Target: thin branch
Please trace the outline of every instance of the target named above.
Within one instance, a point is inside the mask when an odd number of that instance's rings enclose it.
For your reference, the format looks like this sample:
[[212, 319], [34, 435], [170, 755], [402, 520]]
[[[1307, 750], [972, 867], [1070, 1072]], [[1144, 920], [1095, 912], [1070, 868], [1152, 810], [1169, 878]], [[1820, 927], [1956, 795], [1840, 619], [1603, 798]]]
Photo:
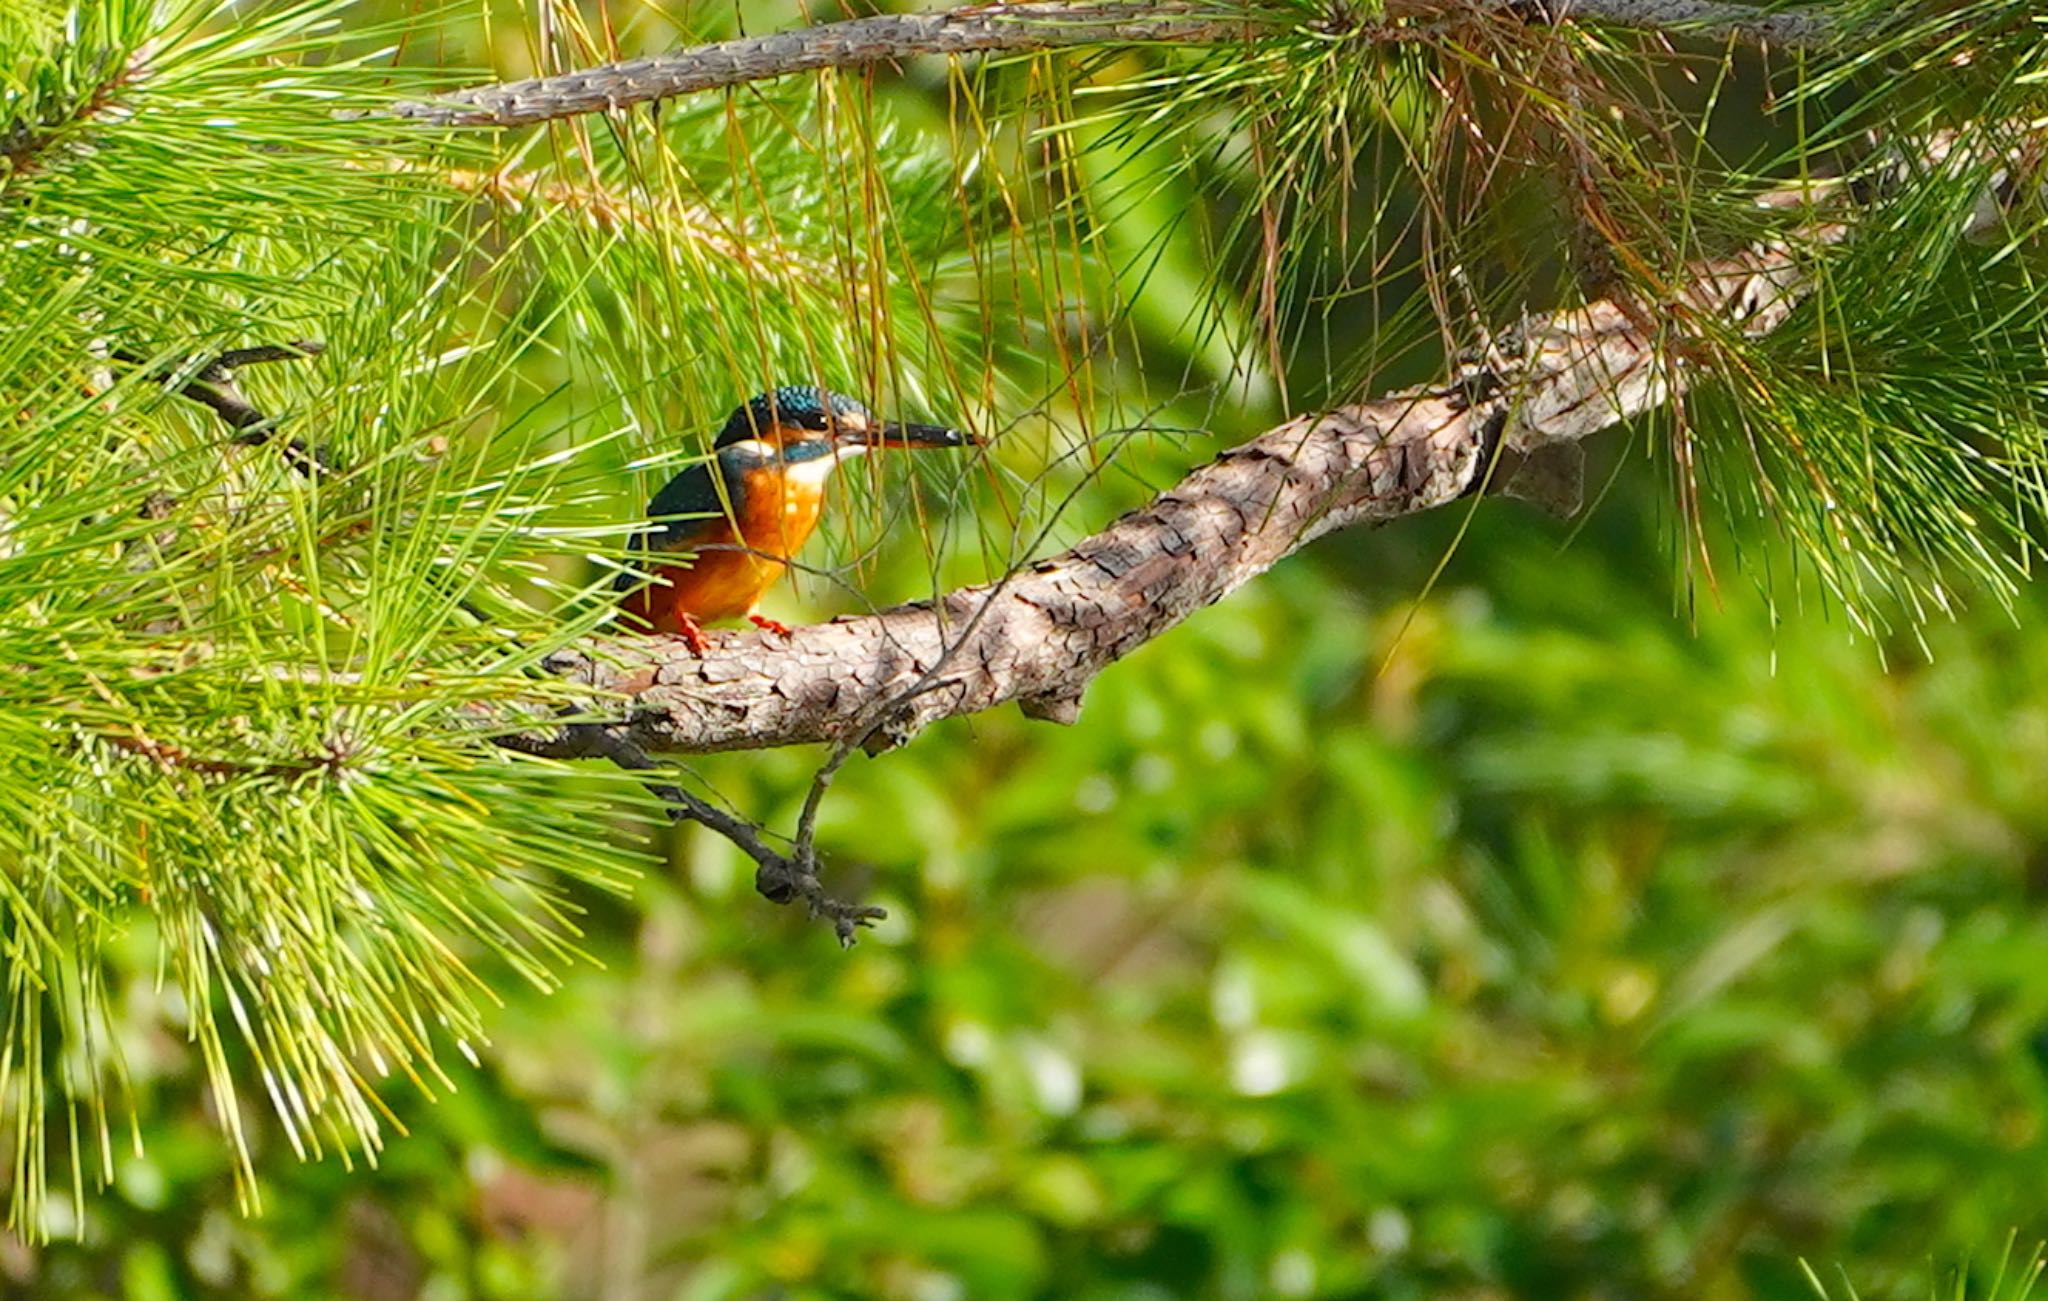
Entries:
[[[778, 905], [802, 901], [812, 918], [829, 920], [843, 946], [852, 946], [860, 929], [886, 917], [886, 909], [842, 900], [828, 893], [818, 878], [814, 856], [781, 853], [767, 844], [761, 826], [721, 809], [672, 782], [649, 779], [646, 788], [669, 807], [672, 819], [694, 821], [731, 842], [757, 863], [756, 890]], [[628, 772], [660, 772], [663, 767], [623, 729], [615, 725], [572, 721], [549, 733], [516, 733], [495, 738], [499, 746], [532, 756], [564, 760], [601, 758]]]
[[1482, 7], [1533, 10], [1544, 21], [1578, 20], [1717, 41], [1735, 40], [1746, 44], [1792, 48], [1815, 48], [1839, 43], [1850, 30], [1826, 8], [1787, 9], [1714, 0], [1519, 0], [1507, 0], [1503, 3], [1487, 3]]
[[390, 113], [437, 126], [512, 126], [625, 107], [689, 93], [771, 79], [807, 70], [864, 66], [920, 54], [967, 54], [1121, 43], [1214, 44], [1242, 39], [1248, 19], [1220, 8], [1180, 4], [1105, 3], [1101, 4], [1021, 3], [979, 5], [940, 13], [876, 15], [765, 36], [730, 40], [560, 75], [455, 91], [432, 102], [396, 102]]
[[[251, 403], [234, 382], [234, 371], [248, 365], [308, 358], [324, 352], [324, 343], [308, 340], [230, 350], [191, 370], [155, 363], [129, 349], [114, 349], [110, 358], [143, 369], [144, 377], [167, 388], [180, 396], [209, 408], [235, 433], [234, 442], [251, 447], [272, 441], [277, 421]], [[285, 454], [295, 469], [308, 478], [331, 469], [319, 451], [296, 438], [284, 443]]]
[[[764, 36], [734, 39], [547, 77], [461, 89], [431, 101], [397, 101], [386, 110], [392, 115], [442, 127], [517, 127], [822, 69], [863, 67], [922, 54], [960, 55], [1122, 44], [1226, 45], [1253, 42], [1261, 31], [1283, 30], [1299, 16], [1282, 10], [1179, 3], [1050, 3], [1028, 0], [921, 14], [890, 14], [852, 19]], [[1787, 47], [1816, 47], [1837, 43], [1846, 28], [1828, 10], [1786, 10], [1711, 0], [1387, 0], [1381, 19], [1365, 20], [1340, 4], [1306, 27], [1320, 35], [1367, 42], [1414, 41], [1461, 19], [1511, 22], [1581, 20], [1669, 35]]]
[[222, 377], [236, 369], [249, 365], [291, 360], [300, 360], [321, 354], [325, 349], [323, 342], [312, 340], [301, 340], [278, 345], [260, 345], [223, 352], [206, 370], [221, 373]]
[[[149, 759], [166, 771], [180, 770], [210, 777], [295, 777], [318, 771], [336, 772], [348, 757], [346, 746], [332, 744], [319, 755], [280, 760], [230, 760], [199, 757], [182, 747], [151, 736], [136, 722], [119, 731], [91, 730], [86, 734], [120, 751]], [[88, 681], [101, 701], [119, 710], [122, 701], [97, 677], [88, 673]], [[154, 498], [144, 509], [151, 514], [159, 508]]]

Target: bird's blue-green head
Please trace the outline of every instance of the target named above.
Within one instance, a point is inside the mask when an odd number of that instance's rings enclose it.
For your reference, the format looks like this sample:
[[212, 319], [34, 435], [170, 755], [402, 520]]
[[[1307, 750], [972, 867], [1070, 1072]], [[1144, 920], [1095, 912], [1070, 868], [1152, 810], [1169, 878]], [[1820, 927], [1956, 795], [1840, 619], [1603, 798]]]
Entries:
[[764, 451], [788, 462], [831, 457], [837, 459], [872, 448], [946, 448], [978, 445], [974, 437], [943, 426], [879, 420], [861, 401], [811, 385], [787, 385], [762, 393], [734, 410], [714, 444], [720, 451], [750, 442], [764, 444]]

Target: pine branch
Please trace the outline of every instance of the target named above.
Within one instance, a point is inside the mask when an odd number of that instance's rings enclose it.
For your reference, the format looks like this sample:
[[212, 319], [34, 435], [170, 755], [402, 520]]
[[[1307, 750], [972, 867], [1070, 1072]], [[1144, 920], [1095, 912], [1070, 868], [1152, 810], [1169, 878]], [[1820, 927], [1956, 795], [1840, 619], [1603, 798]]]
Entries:
[[87, 95], [31, 121], [15, 123], [0, 133], [0, 194], [5, 194], [6, 182], [26, 175], [38, 168], [45, 154], [70, 132], [114, 111], [120, 93], [134, 86], [146, 74], [144, 55], [138, 54], [114, 64], [94, 81]]
[[547, 179], [533, 172], [507, 168], [489, 170], [429, 167], [397, 159], [382, 165], [385, 171], [431, 175], [457, 193], [476, 197], [513, 213], [533, 204], [552, 212], [575, 214], [606, 234], [628, 229], [660, 234], [699, 245], [709, 253], [743, 266], [767, 263], [781, 270], [799, 273], [819, 283], [835, 283], [836, 269], [793, 248], [780, 246], [772, 237], [735, 228], [734, 223], [705, 207], [671, 198], [656, 200], [608, 189], [595, 179], [581, 184]]
[[[397, 116], [444, 127], [525, 125], [827, 68], [861, 67], [923, 54], [1013, 53], [1102, 44], [1220, 45], [1246, 42], [1294, 17], [1290, 13], [1187, 4], [1078, 3], [983, 4], [928, 14], [893, 14], [851, 19], [783, 33], [724, 41], [565, 74], [460, 90], [431, 102], [396, 102], [388, 111]], [[1824, 47], [1842, 38], [1843, 25], [1826, 11], [1781, 11], [1719, 0], [1482, 0], [1465, 5], [1443, 0], [1391, 0], [1378, 20], [1362, 19], [1340, 5], [1310, 26], [1321, 35], [1370, 42], [1413, 41], [1462, 19], [1553, 22], [1568, 18], [1666, 34], [1790, 47]]]
[[[1019, 700], [1030, 716], [1071, 723], [1088, 682], [1106, 666], [1256, 576], [1294, 550], [1339, 527], [1381, 523], [1455, 500], [1479, 487], [1510, 403], [1499, 397], [1474, 407], [1456, 387], [1412, 391], [1290, 423], [1223, 455], [1141, 511], [1010, 581], [871, 616], [798, 629], [785, 641], [748, 633], [711, 634], [714, 646], [701, 658], [661, 641], [609, 641], [549, 662], [597, 691], [633, 697], [626, 722], [634, 739], [651, 750], [703, 752], [847, 739], [874, 752], [901, 743], [932, 721]], [[1595, 385], [1585, 384], [1578, 397], [1596, 403]], [[1651, 404], [1631, 401], [1614, 418]], [[1555, 341], [1568, 349], [1579, 342], [1575, 334]], [[1575, 377], [1600, 364], [1590, 356]]]
[[[1034, 718], [1073, 722], [1088, 684], [1104, 668], [1323, 535], [1343, 528], [1376, 526], [1504, 484], [1521, 466], [1665, 404], [1682, 393], [1717, 331], [1757, 338], [1781, 326], [1814, 285], [1807, 255], [1852, 233], [1849, 188], [1833, 187], [1828, 198], [1845, 209], [1782, 240], [1703, 264], [1660, 306], [1602, 300], [1531, 321], [1504, 336], [1444, 385], [1419, 387], [1288, 423], [1220, 456], [1141, 509], [1065, 553], [1001, 581], [875, 615], [798, 629], [785, 641], [747, 632], [717, 634], [703, 657], [663, 640], [609, 640], [553, 657], [548, 666], [603, 694], [632, 698], [621, 724], [635, 743], [651, 751], [708, 752], [828, 741], [880, 751], [903, 742], [930, 723], [1016, 700]], [[2039, 189], [2036, 135], [2012, 141], [1961, 237], [1983, 232]], [[1914, 167], [1956, 167], [1966, 163], [1953, 132], [1921, 149]], [[1799, 201], [1789, 192], [1760, 201], [1781, 208]]]

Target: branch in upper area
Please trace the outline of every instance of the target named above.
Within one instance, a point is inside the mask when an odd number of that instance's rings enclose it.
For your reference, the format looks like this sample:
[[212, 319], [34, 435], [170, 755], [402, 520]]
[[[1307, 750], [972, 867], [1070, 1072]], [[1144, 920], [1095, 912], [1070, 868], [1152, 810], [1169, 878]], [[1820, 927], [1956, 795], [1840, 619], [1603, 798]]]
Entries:
[[1712, 0], [1480, 0], [1479, 8], [1535, 11], [1545, 21], [1581, 20], [1623, 28], [1720, 41], [1734, 40], [1753, 45], [1793, 48], [1818, 48], [1839, 42], [1850, 29], [1825, 8], [1789, 9]]
[[[1027, 2], [974, 5], [936, 13], [875, 15], [769, 35], [735, 39], [548, 77], [457, 90], [432, 101], [394, 103], [388, 111], [396, 116], [443, 127], [514, 127], [821, 69], [863, 67], [922, 54], [961, 55], [1123, 44], [1230, 45], [1247, 43], [1298, 19], [1295, 13], [1224, 4], [1056, 3]], [[1371, 42], [1419, 40], [1461, 20], [1554, 22], [1568, 19], [1661, 33], [1789, 47], [1819, 47], [1839, 39], [1843, 26], [1825, 10], [1786, 11], [1719, 0], [1388, 0], [1379, 18], [1366, 20], [1339, 4], [1308, 26], [1321, 35]]]

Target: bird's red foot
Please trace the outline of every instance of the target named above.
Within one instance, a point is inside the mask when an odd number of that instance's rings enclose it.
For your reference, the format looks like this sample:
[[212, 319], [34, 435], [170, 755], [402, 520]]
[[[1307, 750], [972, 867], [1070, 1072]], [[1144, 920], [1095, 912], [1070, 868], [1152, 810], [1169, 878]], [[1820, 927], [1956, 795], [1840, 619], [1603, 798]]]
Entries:
[[786, 638], [793, 634], [793, 628], [777, 620], [756, 614], [748, 614], [747, 619], [764, 632], [771, 633]]
[[674, 635], [682, 640], [692, 654], [701, 657], [709, 650], [709, 643], [701, 627], [694, 618], [687, 615], [680, 616], [678, 628]]

